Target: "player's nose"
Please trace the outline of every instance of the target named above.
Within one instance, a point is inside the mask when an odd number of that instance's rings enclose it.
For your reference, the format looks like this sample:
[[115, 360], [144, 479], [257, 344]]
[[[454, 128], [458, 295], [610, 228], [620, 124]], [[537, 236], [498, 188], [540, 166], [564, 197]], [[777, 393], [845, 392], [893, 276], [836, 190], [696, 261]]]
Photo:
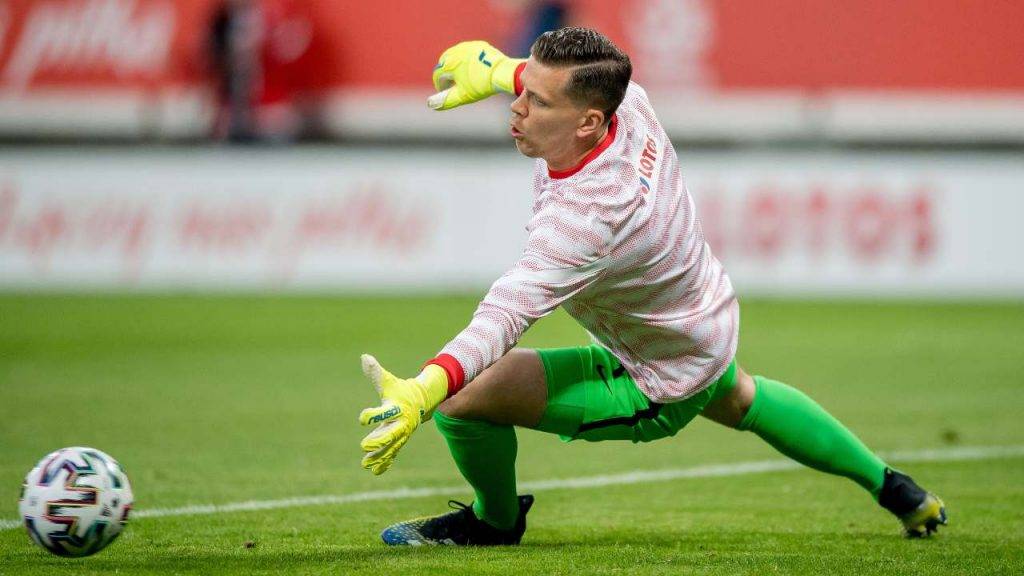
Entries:
[[525, 117], [527, 114], [527, 109], [524, 101], [525, 97], [525, 93], [518, 96], [514, 99], [510, 105], [510, 109], [515, 116], [521, 117]]

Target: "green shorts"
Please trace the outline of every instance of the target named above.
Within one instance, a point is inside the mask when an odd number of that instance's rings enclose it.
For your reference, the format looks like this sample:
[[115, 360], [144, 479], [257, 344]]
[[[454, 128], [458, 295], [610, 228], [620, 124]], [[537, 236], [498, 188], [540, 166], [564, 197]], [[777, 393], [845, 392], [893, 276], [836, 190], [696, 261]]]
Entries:
[[597, 344], [591, 346], [538, 350], [547, 377], [548, 405], [537, 429], [559, 435], [565, 441], [580, 439], [589, 441], [628, 440], [635, 442], [647, 442], [674, 435], [685, 426], [707, 406], [726, 394], [735, 386], [736, 363], [732, 362], [722, 377], [697, 394], [679, 402], [660, 404], [650, 401], [639, 389], [634, 381], [611, 352]]

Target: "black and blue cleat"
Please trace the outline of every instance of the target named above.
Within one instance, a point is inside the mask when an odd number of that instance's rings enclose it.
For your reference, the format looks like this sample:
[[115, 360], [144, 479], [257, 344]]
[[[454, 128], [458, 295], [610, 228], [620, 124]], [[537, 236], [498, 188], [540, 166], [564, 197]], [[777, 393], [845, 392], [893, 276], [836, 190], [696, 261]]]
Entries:
[[515, 526], [510, 530], [500, 530], [477, 518], [471, 506], [453, 500], [448, 503], [455, 510], [441, 515], [414, 519], [389, 526], [381, 534], [382, 540], [389, 545], [409, 545], [413, 546], [426, 545], [484, 546], [505, 545], [518, 545], [526, 528], [526, 515], [534, 501], [533, 495], [521, 495], [519, 499], [520, 510]]

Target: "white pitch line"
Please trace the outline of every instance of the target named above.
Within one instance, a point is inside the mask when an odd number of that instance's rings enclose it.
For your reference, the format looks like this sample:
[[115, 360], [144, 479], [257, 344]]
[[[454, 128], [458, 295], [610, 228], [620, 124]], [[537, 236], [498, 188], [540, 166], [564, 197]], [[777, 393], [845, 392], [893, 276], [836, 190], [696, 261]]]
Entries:
[[[681, 468], [631, 472], [618, 474], [521, 482], [519, 489], [537, 491], [560, 489], [577, 489], [667, 481], [680, 479], [734, 476], [801, 469], [802, 465], [790, 460], [766, 460]], [[203, 515], [324, 505], [333, 505], [385, 500], [395, 500], [447, 495], [466, 492], [468, 487], [461, 485], [423, 488], [401, 488], [393, 490], [371, 491], [340, 495], [323, 495], [259, 501], [255, 500], [215, 505], [196, 505], [174, 508], [160, 508], [134, 511], [131, 518], [147, 518]], [[889, 452], [879, 454], [886, 460], [909, 463], [918, 462], [963, 461], [1024, 457], [1024, 446], [1006, 446], [1002, 447], [965, 447]], [[0, 520], [0, 530], [8, 530], [22, 526], [19, 520]]]

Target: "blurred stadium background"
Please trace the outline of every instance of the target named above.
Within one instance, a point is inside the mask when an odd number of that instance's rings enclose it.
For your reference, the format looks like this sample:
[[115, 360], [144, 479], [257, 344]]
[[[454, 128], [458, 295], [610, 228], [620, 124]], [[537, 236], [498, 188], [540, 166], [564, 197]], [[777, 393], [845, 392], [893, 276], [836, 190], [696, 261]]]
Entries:
[[39, 288], [450, 289], [483, 288], [517, 256], [528, 211], [531, 163], [515, 154], [507, 135], [507, 100], [501, 98], [445, 114], [426, 109], [430, 70], [441, 50], [461, 38], [488, 38], [511, 54], [524, 54], [539, 30], [568, 23], [598, 27], [627, 50], [677, 148], [713, 243], [744, 294], [849, 294], [1020, 297], [1024, 292], [1023, 232], [1016, 220], [1024, 205], [1024, 34], [1024, 3], [860, 0], [841, 4], [800, 0], [744, 3], [710, 0], [457, 1], [369, 3], [328, 0], [6, 0], [0, 6], [0, 282], [7, 288]]
[[[375, 400], [358, 371], [357, 353], [373, 351], [396, 372], [411, 373], [463, 326], [486, 287], [518, 257], [530, 208], [533, 162], [518, 155], [506, 133], [508, 99], [500, 98], [443, 114], [427, 109], [431, 69], [443, 48], [463, 39], [488, 39], [512, 55], [523, 55], [539, 31], [564, 24], [596, 26], [624, 48], [671, 136], [712, 245], [745, 300], [741, 359], [806, 389], [882, 450], [927, 449], [946, 444], [1022, 445], [1020, 383], [1024, 334], [1024, 1], [884, 0], [650, 0], [357, 2], [342, 0], [0, 0], [0, 479], [0, 529], [14, 527], [16, 485], [37, 457], [61, 445], [95, 444], [126, 463], [144, 509], [460, 482], [436, 434], [424, 434], [390, 475], [375, 480], [357, 470], [357, 410]], [[963, 510], [964, 545], [926, 561], [902, 556], [868, 535], [851, 552], [830, 535], [806, 532], [831, 527], [819, 504], [836, 485], [808, 473], [785, 496], [746, 479], [747, 503], [717, 515], [694, 490], [687, 519], [645, 516], [589, 555], [562, 557], [558, 548], [536, 551], [542, 561], [518, 573], [544, 573], [551, 564], [572, 572], [600, 557], [629, 567], [653, 560], [618, 555], [616, 538], [646, 541], [638, 526], [659, 521], [667, 531], [713, 527], [718, 537], [768, 552], [783, 540], [737, 541], [748, 527], [763, 522], [798, 549], [809, 542], [844, 556], [850, 572], [872, 573], [870, 558], [894, 558], [893, 573], [972, 566], [966, 573], [1003, 572], [1019, 533], [1022, 468], [1013, 464], [916, 467]], [[109, 556], [143, 571], [203, 571], [222, 556], [186, 558], [263, 532], [286, 547], [296, 524], [314, 552], [262, 568], [287, 570], [306, 560], [330, 567], [336, 522], [349, 541], [371, 548], [382, 517], [364, 504], [339, 517], [329, 509], [264, 517], [261, 524], [185, 520], [170, 533], [141, 522]], [[757, 443], [698, 427], [687, 442], [646, 447], [571, 447], [524, 435], [520, 473], [529, 480], [644, 467], [650, 454], [681, 465], [776, 456]], [[595, 525], [590, 502], [563, 519], [556, 507], [538, 510], [541, 541], [587, 540], [569, 522]], [[528, 335], [528, 346], [576, 345], [585, 335], [560, 312]], [[866, 509], [850, 487], [842, 531], [874, 533], [889, 520]], [[11, 571], [40, 572], [26, 539], [0, 532], [0, 550]], [[76, 427], [47, 424], [55, 397], [83, 407]], [[965, 487], [977, 469], [997, 485], [1003, 505]], [[436, 511], [420, 502], [382, 504], [388, 518]], [[795, 552], [771, 565], [821, 573], [815, 559]], [[668, 498], [636, 487], [608, 514], [619, 514], [635, 498]], [[185, 469], [166, 465], [164, 449], [192, 455]], [[391, 562], [379, 553], [355, 551], [352, 562]], [[654, 538], [652, 557], [678, 563]], [[409, 340], [396, 342], [390, 330], [405, 327]], [[196, 474], [220, 480], [196, 487]]]

